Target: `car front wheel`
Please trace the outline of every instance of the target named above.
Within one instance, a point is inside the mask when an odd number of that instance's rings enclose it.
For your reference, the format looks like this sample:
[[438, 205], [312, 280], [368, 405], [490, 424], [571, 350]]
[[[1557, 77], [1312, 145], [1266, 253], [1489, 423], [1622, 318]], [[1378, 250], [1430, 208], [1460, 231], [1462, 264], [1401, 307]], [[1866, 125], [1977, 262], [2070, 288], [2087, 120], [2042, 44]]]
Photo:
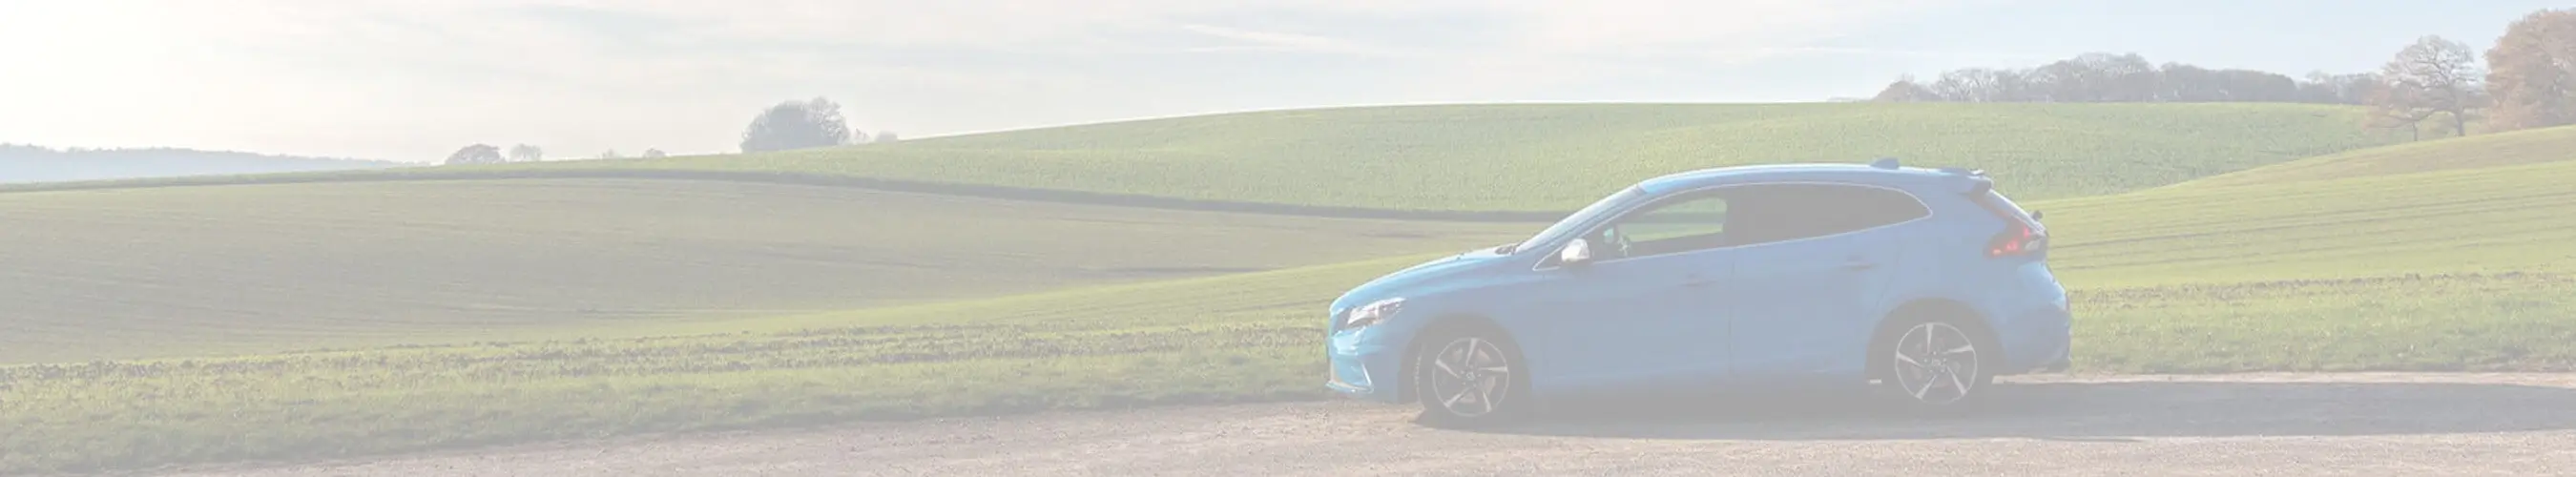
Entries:
[[1426, 341], [1426, 347], [1416, 354], [1414, 371], [1416, 395], [1425, 409], [1422, 418], [1426, 423], [1443, 426], [1483, 426], [1505, 422], [1520, 416], [1526, 406], [1526, 370], [1518, 362], [1519, 354], [1513, 345], [1490, 333], [1471, 332], [1447, 333]]

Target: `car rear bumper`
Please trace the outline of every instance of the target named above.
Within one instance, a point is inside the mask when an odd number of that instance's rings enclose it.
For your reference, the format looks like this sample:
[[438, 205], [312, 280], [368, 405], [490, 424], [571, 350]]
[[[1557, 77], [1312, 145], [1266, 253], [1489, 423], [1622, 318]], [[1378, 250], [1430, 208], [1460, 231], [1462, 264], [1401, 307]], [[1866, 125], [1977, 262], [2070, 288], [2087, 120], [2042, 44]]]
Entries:
[[2016, 317], [2002, 334], [2006, 363], [2004, 374], [2022, 374], [2032, 372], [2049, 372], [2062, 371], [2071, 367], [2071, 313], [2061, 300], [2049, 306], [2028, 312]]

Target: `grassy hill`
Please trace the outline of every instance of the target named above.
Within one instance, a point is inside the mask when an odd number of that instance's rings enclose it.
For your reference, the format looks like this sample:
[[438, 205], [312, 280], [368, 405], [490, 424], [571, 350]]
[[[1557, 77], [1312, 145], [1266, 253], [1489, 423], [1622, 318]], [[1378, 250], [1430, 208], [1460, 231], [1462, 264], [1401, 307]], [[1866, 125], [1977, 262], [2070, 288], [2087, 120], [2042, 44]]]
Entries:
[[[2576, 369], [2576, 275], [2575, 166], [2546, 160], [2548, 140], [2521, 132], [2331, 154], [2387, 141], [2359, 131], [2357, 109], [2306, 105], [2107, 105], [1825, 104], [1436, 106], [1278, 111], [1104, 124], [785, 153], [0, 188], [0, 302], [28, 312], [0, 316], [0, 364], [0, 382], [0, 429], [0, 473], [254, 458], [344, 455], [555, 438], [1037, 410], [1317, 397], [1319, 309], [1344, 288], [1436, 254], [1517, 239], [1543, 224], [1371, 219], [1365, 209], [1553, 212], [1652, 174], [1719, 165], [1900, 156], [1910, 163], [1985, 167], [2028, 206], [2047, 211], [2080, 314], [2078, 367], [2085, 370]], [[2247, 178], [2299, 169], [2298, 178], [2206, 187], [2190, 179], [2242, 170]]]
[[[1358, 250], [1334, 241], [1391, 227], [1379, 224], [1270, 245], [1283, 251], [1274, 262], [1376, 259], [1268, 271], [1062, 289], [1013, 296], [770, 317], [673, 321], [611, 337], [563, 337], [201, 359], [144, 360], [0, 367], [13, 398], [0, 401], [0, 428], [28, 430], [0, 443], [0, 470], [101, 468], [118, 464], [353, 454], [568, 437], [1058, 409], [1318, 397], [1320, 310], [1325, 302], [1348, 286], [1465, 243], [1484, 243], [1480, 231]], [[2254, 187], [2170, 187], [2105, 196], [2026, 201], [2047, 214], [2057, 236], [2055, 261], [2079, 309], [2077, 366], [2084, 371], [2388, 370], [2576, 369], [2576, 252], [2576, 161], [2522, 163], [2321, 179]], [[1255, 249], [1222, 237], [1152, 249], [1158, 255], [1195, 247], [1232, 252], [1204, 262]], [[297, 187], [160, 189], [166, 193], [224, 190], [308, 191]], [[559, 197], [486, 206], [525, 207], [576, 201]], [[1021, 217], [1013, 227], [1080, 227]], [[756, 214], [721, 208], [693, 221]], [[953, 253], [907, 247], [891, 254]], [[948, 260], [1003, 260], [968, 253]], [[634, 238], [677, 232], [635, 229]], [[1138, 237], [1179, 232], [1146, 227]]]
[[2209, 187], [2260, 185], [2342, 178], [2576, 160], [2576, 125], [2424, 141], [2388, 147], [2364, 149], [2232, 172], [2185, 182], [2180, 186]]
[[474, 339], [522, 339], [676, 321], [763, 316], [1030, 292], [1048, 289], [1264, 270], [1497, 244], [1526, 237], [1528, 227], [1515, 225], [1338, 219], [1039, 203], [882, 192], [863, 189], [717, 181], [547, 179], [295, 184], [0, 193], [0, 264], [1, 316], [0, 363], [194, 355], [335, 346]]
[[209, 176], [317, 171], [366, 170], [415, 166], [419, 164], [385, 161], [269, 155], [227, 151], [210, 151], [174, 148], [106, 149], [58, 149], [27, 145], [0, 144], [0, 184], [87, 181], [192, 176]]
[[2011, 185], [2017, 197], [2044, 199], [2113, 193], [2153, 187], [2305, 157], [2391, 143], [2399, 138], [2359, 127], [2363, 110], [2344, 106], [2289, 104], [2091, 104], [1825, 103], [1821, 104], [1568, 104], [1395, 106], [1266, 111], [1094, 124], [774, 153], [285, 175], [218, 181], [131, 181], [113, 184], [405, 178], [539, 171], [762, 173], [866, 179], [870, 186], [1117, 203], [1146, 199], [1392, 210], [1560, 212], [1573, 209], [1638, 178], [1697, 168], [1776, 162], [1862, 162], [1879, 157], [1899, 157], [1910, 163], [1982, 168]]

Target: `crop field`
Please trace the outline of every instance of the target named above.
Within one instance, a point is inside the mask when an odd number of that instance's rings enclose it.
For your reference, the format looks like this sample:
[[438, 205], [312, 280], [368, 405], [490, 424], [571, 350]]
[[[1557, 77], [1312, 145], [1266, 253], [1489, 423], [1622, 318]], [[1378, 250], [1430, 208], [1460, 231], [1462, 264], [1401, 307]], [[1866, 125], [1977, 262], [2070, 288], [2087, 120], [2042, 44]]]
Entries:
[[2409, 173], [2576, 160], [2576, 125], [2427, 141], [2359, 150], [2222, 174], [2186, 182], [2183, 186], [2212, 187], [2258, 185], [2352, 177]]
[[[1007, 297], [908, 304], [845, 311], [672, 322], [627, 335], [508, 340], [209, 358], [1, 366], [0, 471], [87, 470], [121, 464], [334, 456], [561, 438], [1080, 408], [1317, 398], [1322, 307], [1339, 291], [1381, 273], [1532, 225], [1503, 224], [1455, 238], [1352, 250], [1329, 244], [1274, 256], [1340, 264], [1040, 291]], [[2070, 288], [2078, 313], [2078, 371], [2193, 372], [2265, 370], [2576, 370], [2576, 249], [2576, 161], [2518, 161], [2514, 164], [2302, 181], [2267, 187], [2171, 187], [2107, 196], [2025, 202], [2047, 214], [2057, 241], [2053, 261]], [[1333, 241], [1365, 233], [1341, 228]], [[898, 253], [953, 253], [907, 247]], [[1229, 241], [1221, 250], [1257, 250]]]
[[[1571, 210], [1643, 177], [1710, 167], [1779, 162], [1860, 162], [1896, 156], [1909, 164], [1984, 168], [2026, 199], [2066, 198], [2145, 189], [2307, 157], [2394, 143], [2404, 138], [2362, 128], [2362, 108], [2287, 104], [2122, 104], [1822, 103], [1818, 104], [1674, 104], [1452, 105], [1338, 108], [1250, 112], [1058, 127], [774, 153], [556, 162], [242, 177], [239, 181], [342, 178], [420, 177], [518, 171], [709, 172], [819, 176], [902, 182], [921, 189], [939, 186], [1049, 191], [1174, 200], [1413, 211], [1556, 212]], [[114, 184], [222, 182], [236, 178], [120, 181]]]
[[0, 304], [0, 364], [279, 351], [302, 348], [649, 332], [664, 324], [994, 296], [1060, 288], [1245, 272], [1500, 244], [1527, 236], [1525, 225], [1337, 219], [1012, 202], [837, 188], [705, 181], [498, 180], [304, 184], [0, 193]]

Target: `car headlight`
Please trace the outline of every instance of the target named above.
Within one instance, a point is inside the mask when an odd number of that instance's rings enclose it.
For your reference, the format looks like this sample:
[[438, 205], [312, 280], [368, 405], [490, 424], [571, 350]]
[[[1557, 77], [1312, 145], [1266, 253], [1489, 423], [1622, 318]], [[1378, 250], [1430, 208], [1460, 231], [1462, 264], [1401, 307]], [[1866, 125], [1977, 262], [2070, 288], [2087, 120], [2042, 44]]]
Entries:
[[1359, 328], [1379, 323], [1392, 316], [1400, 309], [1406, 299], [1399, 297], [1384, 299], [1354, 308], [1347, 312], [1344, 323], [1345, 328]]

